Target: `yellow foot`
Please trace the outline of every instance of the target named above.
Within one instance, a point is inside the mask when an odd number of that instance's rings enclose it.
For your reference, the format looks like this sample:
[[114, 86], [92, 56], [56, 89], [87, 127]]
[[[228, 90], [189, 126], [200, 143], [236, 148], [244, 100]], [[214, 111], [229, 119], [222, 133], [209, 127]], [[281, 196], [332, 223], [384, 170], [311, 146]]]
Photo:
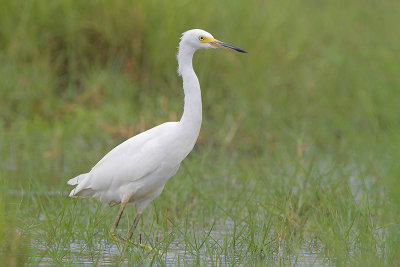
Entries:
[[140, 242], [139, 247], [146, 251], [150, 252], [155, 251], [151, 246], [149, 246], [145, 245], [141, 243]]
[[134, 246], [134, 247], [143, 249], [144, 251], [151, 252], [156, 252], [156, 251], [160, 254], [161, 254], [160, 252], [154, 249], [150, 246], [145, 245], [141, 243], [138, 244], [138, 245], [131, 242], [130, 241], [123, 238], [116, 234], [115, 231], [111, 230], [109, 233], [110, 238], [113, 240], [113, 241], [122, 243], [125, 246]]
[[113, 241], [126, 243], [127, 241], [123, 238], [116, 234], [114, 230], [110, 230], [109, 235], [109, 236]]

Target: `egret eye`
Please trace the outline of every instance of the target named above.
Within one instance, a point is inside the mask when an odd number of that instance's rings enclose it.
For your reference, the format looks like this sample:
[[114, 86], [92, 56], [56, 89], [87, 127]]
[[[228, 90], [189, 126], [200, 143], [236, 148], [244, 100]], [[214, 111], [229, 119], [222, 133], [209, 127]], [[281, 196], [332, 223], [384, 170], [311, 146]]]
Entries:
[[200, 41], [204, 41], [206, 39], [202, 36], [200, 36], [199, 39]]

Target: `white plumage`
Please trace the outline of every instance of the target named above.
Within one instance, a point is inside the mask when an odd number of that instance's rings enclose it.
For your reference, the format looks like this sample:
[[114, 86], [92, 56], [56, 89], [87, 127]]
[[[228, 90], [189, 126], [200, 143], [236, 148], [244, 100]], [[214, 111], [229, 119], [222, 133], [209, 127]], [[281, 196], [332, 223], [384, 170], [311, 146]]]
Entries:
[[176, 122], [167, 122], [134, 136], [116, 147], [103, 157], [88, 173], [82, 174], [68, 181], [68, 184], [77, 186], [70, 192], [70, 197], [86, 197], [90, 196], [106, 203], [121, 203], [120, 211], [110, 232], [112, 238], [124, 239], [116, 235], [114, 231], [118, 224], [126, 203], [136, 203], [138, 207], [134, 223], [129, 234], [130, 239], [143, 211], [149, 203], [161, 193], [166, 183], [178, 170], [181, 162], [192, 150], [199, 134], [202, 120], [202, 109], [200, 85], [192, 66], [192, 58], [195, 51], [202, 48], [229, 48], [241, 52], [247, 52], [239, 48], [219, 41], [213, 38], [211, 34], [198, 29], [188, 31], [182, 34], [177, 57], [178, 61], [178, 73], [182, 76], [185, 98], [184, 111], [180, 121]]

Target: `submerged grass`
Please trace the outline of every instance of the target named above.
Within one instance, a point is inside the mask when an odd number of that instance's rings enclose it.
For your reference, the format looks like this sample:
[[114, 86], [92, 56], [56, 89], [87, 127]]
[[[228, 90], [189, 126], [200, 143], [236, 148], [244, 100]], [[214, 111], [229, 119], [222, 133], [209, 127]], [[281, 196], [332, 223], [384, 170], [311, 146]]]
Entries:
[[[178, 264], [218, 265], [281, 264], [374, 265], [399, 265], [400, 164], [399, 133], [400, 64], [399, 35], [395, 33], [400, 22], [398, 1], [349, 1], [234, 1], [203, 4], [191, 1], [92, 1], [74, 2], [58, 0], [50, 3], [43, 1], [1, 1], [0, 6], [0, 229], [0, 260], [8, 265], [137, 263], [165, 265]], [[203, 28], [219, 38], [250, 51], [246, 56], [219, 51], [197, 52], [194, 64], [203, 89], [204, 121], [198, 143], [175, 177], [168, 182], [164, 191], [145, 212], [135, 237], [156, 248], [160, 254], [130, 248], [127, 252], [107, 238], [118, 207], [109, 208], [93, 200], [68, 199], [66, 181], [77, 174], [88, 171], [107, 151], [129, 137], [164, 121], [179, 119], [183, 103], [180, 80], [176, 74], [176, 48], [180, 33], [191, 28]], [[133, 219], [134, 209], [128, 209], [118, 230], [124, 235]]]

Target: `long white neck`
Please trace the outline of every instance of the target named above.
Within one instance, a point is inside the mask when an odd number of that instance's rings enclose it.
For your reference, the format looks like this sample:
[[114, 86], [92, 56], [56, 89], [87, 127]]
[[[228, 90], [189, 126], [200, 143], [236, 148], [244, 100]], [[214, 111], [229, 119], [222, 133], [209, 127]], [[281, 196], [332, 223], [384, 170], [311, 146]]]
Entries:
[[181, 77], [182, 75], [183, 84], [183, 88], [185, 96], [184, 103], [184, 111], [180, 121], [181, 125], [185, 128], [189, 130], [193, 135], [194, 141], [196, 140], [201, 127], [202, 119], [202, 106], [200, 85], [197, 77], [193, 69], [192, 62], [193, 55], [195, 51], [191, 46], [187, 46], [182, 40], [179, 45], [178, 56], [177, 54], [178, 64], [178, 72]]

